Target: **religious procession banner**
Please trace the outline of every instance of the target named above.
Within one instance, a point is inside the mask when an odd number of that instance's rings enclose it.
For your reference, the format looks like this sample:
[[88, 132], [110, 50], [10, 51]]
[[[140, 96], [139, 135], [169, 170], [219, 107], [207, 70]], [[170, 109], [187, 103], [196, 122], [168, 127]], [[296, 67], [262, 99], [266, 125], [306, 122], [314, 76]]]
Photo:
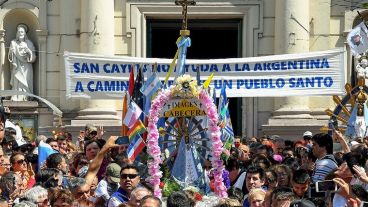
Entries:
[[[228, 97], [272, 97], [316, 95], [340, 95], [344, 93], [345, 78], [344, 67], [344, 50], [340, 48], [332, 50], [315, 52], [300, 54], [291, 54], [244, 58], [199, 60], [187, 59], [185, 67], [185, 73], [196, 77], [198, 67], [200, 76], [200, 82], [203, 83], [213, 72], [214, 74], [210, 87], [218, 90], [216, 94], [220, 94], [221, 86], [225, 85]], [[162, 82], [163, 82], [168, 72], [172, 59], [144, 58], [121, 56], [103, 56], [91, 54], [73, 53], [65, 52], [64, 57], [65, 63], [66, 85], [66, 94], [68, 98], [113, 99], [121, 99], [128, 87], [128, 82], [130, 70], [134, 68], [134, 74], [137, 74], [137, 68], [142, 68], [146, 78], [152, 76], [152, 69], [156, 62], [155, 72]], [[168, 82], [168, 86], [172, 85], [176, 74], [175, 68]]]

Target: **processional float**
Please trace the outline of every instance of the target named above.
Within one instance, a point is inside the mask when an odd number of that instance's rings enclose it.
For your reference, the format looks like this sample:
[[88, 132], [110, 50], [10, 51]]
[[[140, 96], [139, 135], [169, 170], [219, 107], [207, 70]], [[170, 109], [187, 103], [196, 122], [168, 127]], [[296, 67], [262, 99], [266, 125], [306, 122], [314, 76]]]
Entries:
[[[176, 159], [167, 159], [164, 164], [169, 168], [168, 182], [173, 182], [181, 189], [192, 186], [194, 186], [199, 189], [205, 194], [208, 189], [208, 185], [205, 180], [205, 172], [203, 168], [203, 163], [209, 156], [214, 169], [213, 173], [214, 177], [215, 194], [221, 198], [227, 197], [226, 188], [224, 184], [222, 175], [224, 170], [224, 166], [221, 157], [223, 150], [223, 144], [220, 138], [221, 134], [219, 123], [219, 116], [217, 112], [217, 108], [207, 89], [202, 86], [197, 85], [197, 81], [190, 76], [185, 74], [185, 64], [187, 49], [191, 43], [189, 36], [190, 32], [187, 28], [187, 9], [188, 5], [195, 5], [194, 1], [183, 0], [174, 2], [183, 7], [183, 17], [182, 28], [180, 31], [180, 36], [177, 41], [178, 51], [169, 70], [165, 83], [173, 70], [176, 58], [177, 58], [176, 71], [176, 75], [174, 85], [160, 90], [152, 102], [148, 117], [147, 153], [150, 157], [147, 162], [149, 176], [146, 180], [154, 187], [154, 195], [158, 197], [162, 196], [160, 185], [163, 174], [162, 166], [163, 162], [161, 155], [166, 152], [169, 157], [173, 157]], [[164, 127], [158, 128], [158, 122], [165, 121]]]

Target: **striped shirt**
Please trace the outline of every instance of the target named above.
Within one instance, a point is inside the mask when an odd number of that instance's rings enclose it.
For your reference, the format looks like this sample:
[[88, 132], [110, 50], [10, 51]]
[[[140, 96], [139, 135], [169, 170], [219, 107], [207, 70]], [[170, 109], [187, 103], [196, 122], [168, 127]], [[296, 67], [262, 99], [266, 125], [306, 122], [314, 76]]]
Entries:
[[317, 159], [315, 163], [315, 168], [312, 177], [312, 179], [314, 183], [318, 181], [323, 181], [327, 175], [338, 167], [333, 155], [330, 154], [325, 156], [321, 159]]

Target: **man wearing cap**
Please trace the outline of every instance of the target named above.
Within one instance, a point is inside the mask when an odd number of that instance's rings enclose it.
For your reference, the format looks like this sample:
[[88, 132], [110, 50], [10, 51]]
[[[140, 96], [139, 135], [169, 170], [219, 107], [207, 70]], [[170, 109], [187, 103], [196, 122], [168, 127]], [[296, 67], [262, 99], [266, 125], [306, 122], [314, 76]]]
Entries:
[[312, 145], [312, 136], [313, 136], [312, 132], [308, 131], [307, 131], [305, 132], [304, 132], [303, 136], [304, 142], [305, 140], [306, 145]]
[[87, 124], [85, 128], [85, 135], [84, 139], [85, 141], [94, 140], [98, 139], [98, 135], [97, 137], [98, 131], [96, 126], [95, 128], [95, 126], [91, 124]]
[[[106, 177], [99, 182], [96, 188], [95, 192], [97, 197], [102, 199], [104, 203], [108, 203], [107, 202], [112, 194], [117, 191], [120, 186], [119, 184], [120, 180], [120, 174], [121, 168], [118, 164], [114, 163], [112, 163], [107, 166], [106, 173]], [[102, 206], [106, 206], [105, 204]]]
[[120, 205], [120, 204], [127, 203], [130, 199], [131, 193], [140, 183], [139, 169], [134, 165], [130, 164], [125, 164], [121, 167], [120, 178], [120, 186], [118, 190], [114, 193], [111, 196], [108, 203], [108, 207], [116, 207]]

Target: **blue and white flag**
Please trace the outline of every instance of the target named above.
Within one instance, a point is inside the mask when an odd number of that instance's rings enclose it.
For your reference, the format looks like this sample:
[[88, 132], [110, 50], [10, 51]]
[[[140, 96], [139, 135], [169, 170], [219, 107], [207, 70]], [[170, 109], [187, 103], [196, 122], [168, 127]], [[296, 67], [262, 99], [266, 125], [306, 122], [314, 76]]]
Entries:
[[161, 86], [162, 85], [160, 80], [157, 76], [155, 72], [150, 78], [148, 78], [146, 82], [140, 90], [144, 96], [145, 95], [147, 97], [151, 97]]
[[220, 95], [218, 108], [220, 127], [222, 128], [221, 131], [222, 132], [221, 139], [223, 143], [229, 139], [233, 139], [234, 135], [232, 124], [229, 111], [228, 108], [228, 104], [229, 104], [227, 99], [226, 90], [224, 85], [222, 85], [221, 93]]
[[45, 162], [49, 155], [56, 153], [59, 153], [53, 149], [52, 149], [50, 145], [42, 141], [41, 141], [38, 146], [38, 170], [42, 169], [41, 168], [45, 163]]

